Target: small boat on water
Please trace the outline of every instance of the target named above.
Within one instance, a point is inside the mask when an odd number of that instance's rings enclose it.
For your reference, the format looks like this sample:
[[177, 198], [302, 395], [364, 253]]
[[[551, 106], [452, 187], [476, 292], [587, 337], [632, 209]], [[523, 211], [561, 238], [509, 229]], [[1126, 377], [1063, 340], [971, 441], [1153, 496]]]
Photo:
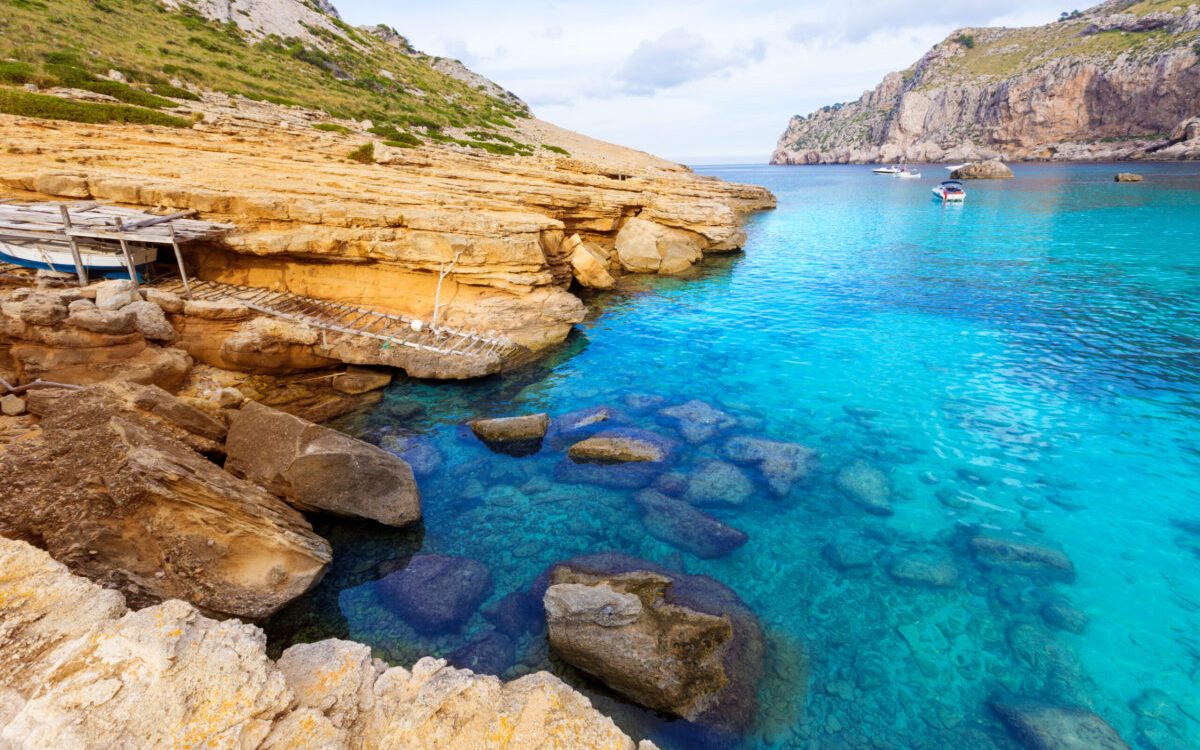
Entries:
[[876, 168], [871, 171], [875, 174], [886, 175], [896, 175], [902, 171], [900, 167], [894, 165], [892, 166], [888, 166]]
[[920, 179], [922, 175], [920, 172], [904, 168], [894, 175], [901, 179]]
[[960, 164], [956, 165], [949, 165], [945, 166], [945, 170], [952, 172], [959, 169], [963, 168], [967, 164]]
[[943, 202], [964, 202], [966, 194], [961, 182], [957, 180], [948, 180], [940, 183], [932, 189], [933, 194]]

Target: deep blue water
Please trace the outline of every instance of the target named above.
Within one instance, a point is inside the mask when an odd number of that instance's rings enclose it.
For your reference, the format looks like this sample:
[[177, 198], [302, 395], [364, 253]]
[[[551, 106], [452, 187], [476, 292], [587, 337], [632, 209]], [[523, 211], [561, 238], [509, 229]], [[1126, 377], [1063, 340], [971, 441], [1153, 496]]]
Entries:
[[[383, 606], [373, 583], [417, 550], [476, 559], [490, 567], [495, 587], [484, 608], [532, 582], [547, 566], [578, 553], [615, 549], [688, 572], [710, 575], [736, 591], [762, 620], [770, 648], [759, 717], [743, 747], [864, 748], [1016, 748], [985, 704], [989, 696], [1012, 695], [1089, 708], [1108, 720], [1132, 747], [1200, 747], [1200, 541], [1170, 519], [1200, 519], [1200, 165], [1137, 165], [1146, 183], [1114, 184], [1114, 165], [1020, 165], [1012, 182], [969, 184], [966, 205], [942, 206], [928, 193], [941, 168], [929, 167], [922, 182], [875, 177], [865, 167], [717, 167], [700, 170], [726, 179], [767, 185], [779, 198], [779, 209], [750, 218], [745, 253], [711, 257], [688, 279], [632, 277], [621, 291], [589, 297], [594, 313], [564, 345], [536, 366], [474, 384], [396, 382], [382, 407], [338, 425], [386, 447], [418, 440], [437, 469], [423, 480], [424, 528], [397, 532], [368, 524], [318, 523], [335, 544], [335, 567], [320, 588], [270, 623], [275, 644], [337, 635], [370, 643], [384, 659], [407, 665], [423, 654], [447, 654], [492, 628], [477, 612], [458, 634], [421, 638]], [[655, 410], [631, 407], [630, 395], [660, 396], [669, 405], [698, 398], [736, 418], [738, 424], [706, 444], [683, 444], [673, 469], [686, 474], [735, 434], [802, 443], [820, 452], [820, 467], [781, 500], [755, 481], [753, 498], [741, 507], [709, 511], [749, 534], [749, 542], [724, 559], [702, 560], [647, 535], [626, 490], [554, 481], [561, 448], [518, 459], [491, 452], [459, 427], [470, 418], [608, 405], [622, 409], [632, 424], [678, 438]], [[685, 727], [631, 708], [547, 656], [544, 634], [523, 638], [505, 678], [549, 667], [587, 691], [633, 735], [651, 735], [665, 750], [694, 744]], [[962, 539], [981, 530], [1065, 551], [1078, 571], [1073, 584], [980, 569]], [[833, 489], [836, 471], [860, 458], [889, 476], [895, 515], [872, 517]], [[895, 560], [914, 553], [948, 561], [958, 580], [946, 589], [906, 586], [888, 572]], [[1042, 605], [1060, 599], [1089, 618], [1082, 635], [1050, 626]], [[834, 541], [866, 551], [868, 566], [839, 572], [821, 550]], [[1169, 720], [1142, 717], [1147, 690], [1165, 693]]]

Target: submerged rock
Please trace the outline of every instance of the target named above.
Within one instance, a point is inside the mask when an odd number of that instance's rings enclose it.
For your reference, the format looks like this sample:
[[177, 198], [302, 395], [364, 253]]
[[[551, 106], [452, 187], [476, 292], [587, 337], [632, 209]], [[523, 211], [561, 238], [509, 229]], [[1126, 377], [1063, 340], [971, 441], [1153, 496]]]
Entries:
[[946, 554], [912, 553], [894, 557], [888, 568], [888, 573], [893, 579], [903, 584], [933, 588], [945, 588], [955, 586], [958, 581], [958, 573], [952, 558]]
[[859, 459], [851, 462], [838, 471], [834, 479], [834, 486], [845, 496], [865, 509], [868, 513], [884, 516], [894, 514], [891, 502], [891, 484], [886, 474], [865, 461]]
[[801, 444], [738, 436], [729, 439], [721, 449], [721, 454], [726, 458], [737, 463], [752, 465], [759, 470], [772, 493], [780, 498], [789, 495], [795, 483], [807, 477], [818, 463], [818, 454], [813, 450]]
[[687, 486], [683, 496], [688, 503], [710, 506], [728, 506], [737, 507], [745, 504], [753, 494], [753, 484], [741, 469], [731, 464], [715, 460], [709, 460], [701, 463], [697, 469], [687, 476]]
[[1085, 630], [1089, 621], [1087, 614], [1077, 608], [1064, 598], [1056, 597], [1043, 603], [1040, 609], [1041, 616], [1048, 626], [1076, 634], [1082, 634]]
[[642, 705], [673, 714], [734, 737], [752, 724], [757, 708], [757, 690], [763, 667], [764, 641], [757, 619], [733, 592], [710, 578], [672, 573], [643, 560], [612, 554], [582, 556], [554, 566], [549, 573], [544, 596], [551, 649], [567, 662], [599, 678], [610, 687]]
[[226, 444], [227, 457], [226, 468], [235, 475], [251, 480], [282, 496], [298, 508], [373, 520], [393, 526], [405, 526], [421, 519], [420, 495], [411, 467], [401, 459], [381, 449], [338, 432], [253, 402], [249, 402], [233, 416]]
[[1073, 582], [1075, 578], [1075, 570], [1072, 562], [1063, 552], [1028, 542], [980, 535], [970, 538], [969, 546], [977, 563], [985, 568], [1034, 576], [1042, 576], [1055, 580]]
[[696, 509], [685, 502], [671, 498], [651, 488], [637, 493], [635, 500], [641, 512], [643, 524], [652, 536], [703, 559], [710, 559], [726, 556], [747, 542], [748, 537], [745, 533], [722, 522]]
[[575, 443], [568, 451], [568, 456], [573, 460], [580, 462], [661, 462], [668, 456], [662, 446], [649, 441], [628, 436], [612, 435], [600, 435]]
[[444, 463], [444, 457], [434, 444], [426, 438], [414, 434], [388, 435], [380, 440], [380, 447], [404, 460], [410, 467], [416, 477], [423, 478], [432, 476], [440, 470]]
[[1019, 702], [1013, 703], [991, 700], [989, 706], [1006, 726], [1011, 734], [1028, 750], [1130, 750], [1128, 746], [1111, 726], [1096, 714], [1081, 708], [1062, 707], [1032, 702]]
[[500, 632], [513, 638], [518, 638], [527, 633], [538, 633], [545, 627], [541, 603], [524, 591], [508, 593], [498, 601], [484, 609], [483, 616]]
[[377, 591], [384, 604], [420, 633], [430, 635], [458, 631], [473, 614], [492, 589], [492, 577], [487, 567], [476, 560], [438, 555], [418, 555], [413, 557], [405, 568], [394, 572], [376, 582]]
[[565, 458], [554, 467], [554, 478], [556, 482], [572, 484], [581, 483], [621, 489], [640, 489], [649, 486], [663, 470], [662, 464], [658, 462], [602, 463], [579, 463], [569, 458]]
[[590, 437], [619, 419], [617, 411], [609, 406], [600, 406], [580, 409], [563, 414], [553, 418], [547, 437], [554, 449], [561, 449], [585, 438]]
[[469, 423], [472, 432], [493, 451], [515, 456], [532, 455], [541, 449], [542, 441], [548, 430], [550, 422], [548, 414], [541, 413], [512, 417], [474, 420]]
[[660, 410], [658, 414], [676, 425], [686, 441], [695, 444], [706, 442], [720, 433], [737, 425], [737, 420], [730, 415], [700, 400], [692, 400], [685, 403]]
[[822, 549], [822, 555], [827, 562], [838, 571], [844, 573], [869, 568], [874, 560], [874, 556], [868, 546], [860, 540], [854, 539], [842, 539], [826, 544]]
[[446, 656], [446, 661], [451, 665], [478, 673], [496, 675], [502, 674], [512, 666], [516, 658], [516, 648], [514, 642], [506, 635], [493, 631], [470, 641]]

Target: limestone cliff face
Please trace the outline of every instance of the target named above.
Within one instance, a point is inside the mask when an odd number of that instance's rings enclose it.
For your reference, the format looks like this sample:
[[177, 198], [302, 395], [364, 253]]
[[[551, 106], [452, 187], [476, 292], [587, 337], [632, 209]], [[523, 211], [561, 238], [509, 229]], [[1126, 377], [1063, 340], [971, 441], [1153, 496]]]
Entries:
[[901, 160], [937, 162], [985, 159], [1051, 159], [1200, 158], [1200, 142], [1180, 126], [1200, 112], [1200, 5], [1184, 7], [1169, 2], [1114, 0], [1075, 17], [1041, 27], [962, 29], [941, 42], [906, 72], [891, 74], [856, 101], [824, 108], [808, 116], [792, 118], [770, 161], [775, 164], [852, 163]]
[[[456, 148], [395, 149], [376, 145], [376, 164], [358, 164], [344, 157], [369, 134], [321, 132], [309, 124], [326, 117], [321, 113], [208, 94], [192, 107], [205, 119], [193, 129], [100, 126], [0, 116], [0, 136], [8, 147], [0, 155], [0, 196], [36, 198], [89, 198], [132, 205], [198, 209], [202, 217], [234, 223], [239, 229], [222, 244], [188, 249], [189, 260], [202, 278], [277, 289], [430, 319], [437, 299], [441, 324], [478, 331], [496, 330], [533, 349], [560, 341], [584, 315], [583, 303], [568, 290], [572, 276], [565, 240], [573, 235], [608, 249], [632, 216], [687, 234], [701, 251], [723, 251], [741, 246], [744, 213], [775, 204], [768, 190], [699, 177], [683, 167], [534, 121], [527, 124], [570, 144], [573, 157], [485, 157]], [[440, 270], [448, 272], [438, 296]]]

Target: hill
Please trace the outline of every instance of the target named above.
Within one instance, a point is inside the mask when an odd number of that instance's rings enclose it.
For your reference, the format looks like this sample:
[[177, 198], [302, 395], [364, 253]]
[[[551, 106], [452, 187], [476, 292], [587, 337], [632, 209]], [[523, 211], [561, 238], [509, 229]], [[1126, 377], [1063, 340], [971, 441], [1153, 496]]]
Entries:
[[1112, 0], [1084, 12], [1073, 12], [1046, 26], [1022, 28], [964, 28], [953, 33], [905, 71], [889, 74], [880, 85], [853, 102], [827, 106], [807, 116], [794, 116], [778, 143], [771, 163], [784, 164], [896, 161], [958, 161], [981, 158], [1045, 159], [1200, 158], [1200, 123], [1191, 120], [1200, 114], [1200, 6], [1182, 7], [1173, 0]]

